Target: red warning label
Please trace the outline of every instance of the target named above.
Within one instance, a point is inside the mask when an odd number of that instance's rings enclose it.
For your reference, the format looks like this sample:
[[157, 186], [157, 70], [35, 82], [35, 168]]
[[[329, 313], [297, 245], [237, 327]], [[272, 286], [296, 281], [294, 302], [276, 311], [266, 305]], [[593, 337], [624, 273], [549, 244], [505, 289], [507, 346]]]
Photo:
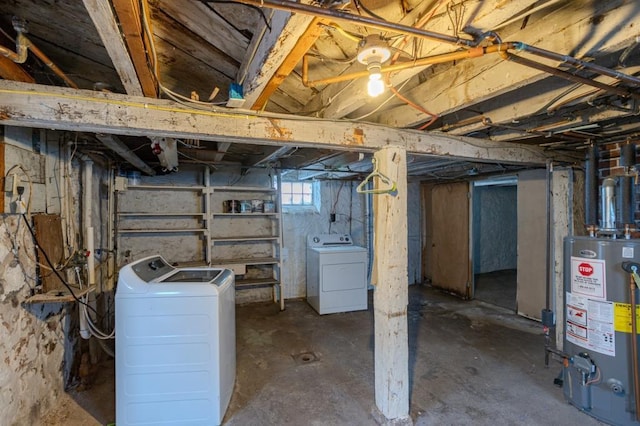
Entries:
[[606, 292], [605, 261], [598, 259], [590, 259], [578, 257], [571, 257], [571, 292], [597, 299], [603, 300], [606, 299]]

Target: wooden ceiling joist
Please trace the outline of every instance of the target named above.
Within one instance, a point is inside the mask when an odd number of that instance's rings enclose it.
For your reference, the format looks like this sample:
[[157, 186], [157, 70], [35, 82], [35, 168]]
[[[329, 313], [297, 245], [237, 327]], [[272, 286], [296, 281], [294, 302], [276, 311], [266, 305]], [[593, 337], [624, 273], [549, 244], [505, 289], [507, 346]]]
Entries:
[[298, 41], [289, 52], [289, 53], [262, 90], [257, 99], [251, 107], [254, 110], [262, 110], [265, 106], [270, 97], [294, 69], [308, 51], [324, 31], [323, 26], [329, 24], [329, 20], [318, 18], [314, 18], [302, 35], [299, 37]]
[[118, 23], [111, 7], [111, 3], [101, 0], [83, 0], [85, 6], [94, 24], [120, 78], [127, 94], [137, 96], [143, 96], [144, 93], [134, 65], [128, 51], [119, 29]]
[[[139, 7], [139, 2], [132, 0], [112, 0], [113, 6], [117, 16], [132, 62], [137, 74], [144, 96], [151, 97], [157, 97], [158, 90], [155, 78], [150, 64], [152, 63], [145, 52], [150, 51], [149, 45], [150, 41], [145, 32], [142, 25], [142, 12]], [[146, 18], [151, 31], [151, 23], [148, 16]]]

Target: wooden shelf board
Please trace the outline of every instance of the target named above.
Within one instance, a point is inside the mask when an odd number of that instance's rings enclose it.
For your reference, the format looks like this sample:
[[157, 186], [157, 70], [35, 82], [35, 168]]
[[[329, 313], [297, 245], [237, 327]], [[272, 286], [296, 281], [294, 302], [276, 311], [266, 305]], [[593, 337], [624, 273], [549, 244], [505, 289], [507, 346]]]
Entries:
[[120, 234], [128, 233], [132, 234], [137, 233], [137, 234], [150, 233], [195, 233], [206, 232], [206, 229], [199, 229], [194, 229], [119, 229], [118, 232]]
[[213, 259], [211, 263], [214, 265], [230, 265], [234, 264], [255, 265], [259, 265], [276, 264], [280, 262], [277, 258], [269, 257], [263, 257], [261, 258], [242, 258], [220, 259]]
[[203, 216], [206, 214], [204, 213], [170, 213], [164, 212], [160, 213], [146, 212], [123, 212], [118, 214], [118, 216], [140, 216], [151, 217], [158, 216], [156, 217], [167, 216], [184, 216], [188, 217], [193, 216]]
[[275, 216], [279, 215], [279, 213], [273, 212], [268, 213], [258, 212], [252, 212], [250, 213], [212, 213], [213, 216], [226, 217], [257, 216]]
[[271, 193], [275, 193], [277, 189], [266, 187], [247, 187], [237, 186], [239, 187], [233, 186], [212, 186], [211, 188], [214, 192], [218, 191], [219, 192], [248, 192]]
[[165, 190], [169, 191], [176, 190], [196, 190], [200, 191], [204, 189], [204, 186], [195, 186], [191, 185], [181, 186], [175, 185], [177, 186], [167, 185], [128, 185], [126, 190], [134, 190], [138, 189], [145, 190]]
[[[46, 293], [36, 294], [26, 299], [25, 303], [29, 304], [42, 303], [58, 303], [75, 302], [75, 299], [68, 289], [64, 288], [52, 290]], [[74, 289], [73, 293], [78, 298], [87, 294], [95, 289], [95, 286], [91, 286], [84, 289]]]
[[243, 279], [241, 280], [237, 279], [235, 285], [237, 289], [252, 288], [259, 287], [263, 287], [276, 285], [280, 285], [280, 283], [277, 279], [271, 278], [264, 278], [260, 279]]
[[280, 238], [277, 236], [248, 236], [244, 237], [212, 237], [211, 240], [213, 243], [218, 242], [232, 242], [239, 241], [237, 242], [244, 241], [268, 241], [272, 240], [274, 241]]

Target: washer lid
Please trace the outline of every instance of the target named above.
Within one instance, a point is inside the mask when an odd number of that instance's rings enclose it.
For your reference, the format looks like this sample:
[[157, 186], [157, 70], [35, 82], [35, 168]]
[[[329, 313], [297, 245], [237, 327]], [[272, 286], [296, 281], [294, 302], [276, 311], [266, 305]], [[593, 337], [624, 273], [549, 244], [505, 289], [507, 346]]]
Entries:
[[175, 273], [157, 281], [160, 283], [181, 282], [200, 283], [204, 283], [219, 284], [214, 282], [213, 282], [220, 274], [222, 270], [218, 268], [214, 269], [210, 268], [199, 268], [195, 269], [178, 269]]

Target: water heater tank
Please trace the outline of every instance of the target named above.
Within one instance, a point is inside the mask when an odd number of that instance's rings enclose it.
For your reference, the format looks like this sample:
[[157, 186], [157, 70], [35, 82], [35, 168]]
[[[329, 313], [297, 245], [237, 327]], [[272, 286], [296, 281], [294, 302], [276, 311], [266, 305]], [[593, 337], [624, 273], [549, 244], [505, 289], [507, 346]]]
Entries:
[[[636, 415], [637, 408], [634, 387], [634, 374], [631, 331], [631, 302], [629, 276], [621, 267], [624, 261], [640, 262], [640, 242], [636, 240], [622, 240], [582, 237], [567, 237], [564, 243], [564, 303], [565, 311], [564, 334], [564, 352], [570, 356], [563, 369], [564, 381], [564, 395], [572, 405], [602, 421], [618, 425], [640, 425]], [[635, 303], [638, 303], [638, 292], [634, 292]]]

